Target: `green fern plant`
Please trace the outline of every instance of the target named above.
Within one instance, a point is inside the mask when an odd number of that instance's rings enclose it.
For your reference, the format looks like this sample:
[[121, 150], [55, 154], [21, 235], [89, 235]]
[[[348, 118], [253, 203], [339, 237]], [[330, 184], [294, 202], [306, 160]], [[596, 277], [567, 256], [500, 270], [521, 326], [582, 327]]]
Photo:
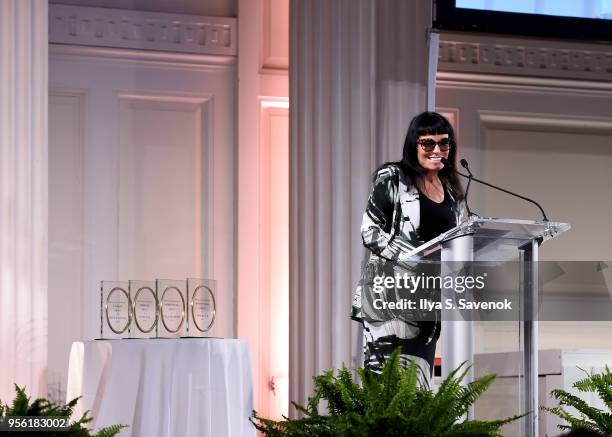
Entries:
[[[71, 416], [79, 398], [75, 398], [67, 404], [63, 405], [58, 405], [47, 399], [41, 398], [35, 399], [32, 403], [25, 391], [25, 387], [21, 388], [15, 384], [16, 395], [11, 404], [3, 404], [0, 399], [0, 417], [19, 416], [43, 416], [48, 417], [67, 416]], [[103, 428], [99, 430], [93, 435], [87, 426], [93, 419], [87, 410], [79, 420], [71, 422], [69, 429], [60, 431], [41, 431], [41, 435], [48, 437], [115, 437], [126, 425], [115, 425]], [[20, 431], [10, 432], [2, 432], [2, 437], [19, 436], [25, 435]]]
[[[541, 407], [541, 409], [559, 417], [568, 423], [557, 426], [562, 430], [566, 430], [578, 428], [588, 428], [601, 433], [606, 436], [612, 436], [612, 374], [607, 365], [602, 373], [587, 372], [585, 369], [580, 369], [586, 374], [585, 378], [574, 383], [572, 387], [583, 393], [590, 392], [595, 392], [602, 400], [606, 407], [607, 411], [602, 410], [591, 406], [582, 399], [562, 389], [556, 389], [551, 391], [551, 395], [559, 401], [559, 406], [553, 408]], [[579, 415], [578, 417], [571, 414], [563, 407], [573, 407], [578, 411]]]
[[[353, 379], [350, 371], [344, 366], [336, 373], [332, 370], [314, 378], [315, 395], [309, 399], [306, 407], [292, 403], [302, 414], [303, 418], [276, 421], [260, 417], [254, 410], [250, 420], [258, 430], [271, 437], [292, 436], [417, 436], [421, 437], [498, 436], [502, 426], [524, 416], [514, 416], [506, 419], [494, 421], [463, 420], [470, 407], [495, 379], [495, 375], [482, 377], [465, 386], [461, 383], [471, 367], [463, 363], [446, 378], [435, 393], [420, 387], [417, 383], [417, 369], [414, 363], [406, 369], [401, 367], [398, 348], [384, 364], [382, 372], [378, 374], [366, 369], [356, 369], [363, 386], [358, 385]], [[326, 401], [328, 414], [319, 414], [320, 401]]]

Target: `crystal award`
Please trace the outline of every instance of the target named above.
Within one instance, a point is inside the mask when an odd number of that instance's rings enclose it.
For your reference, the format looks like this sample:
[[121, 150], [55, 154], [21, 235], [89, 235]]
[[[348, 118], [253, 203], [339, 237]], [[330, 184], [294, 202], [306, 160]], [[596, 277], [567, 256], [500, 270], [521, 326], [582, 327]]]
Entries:
[[186, 336], [186, 309], [187, 305], [185, 292], [186, 284], [186, 280], [156, 279], [156, 289], [159, 306], [159, 321], [157, 325], [157, 336], [163, 338], [172, 338]]
[[130, 332], [130, 338], [152, 338], [156, 336], [156, 328], [158, 321], [158, 303], [155, 282], [151, 281], [129, 280], [129, 291], [131, 303], [132, 317], [132, 326]]
[[101, 281], [101, 293], [100, 312], [101, 319], [100, 338], [104, 339], [127, 338], [129, 334], [132, 317], [128, 284], [127, 282], [105, 281]]
[[188, 321], [187, 326], [188, 336], [193, 337], [201, 337], [214, 335], [212, 329], [214, 324], [216, 313], [216, 301], [215, 297], [216, 285], [216, 281], [212, 280], [193, 278], [187, 278], [187, 294], [188, 298], [187, 309], [187, 315]]

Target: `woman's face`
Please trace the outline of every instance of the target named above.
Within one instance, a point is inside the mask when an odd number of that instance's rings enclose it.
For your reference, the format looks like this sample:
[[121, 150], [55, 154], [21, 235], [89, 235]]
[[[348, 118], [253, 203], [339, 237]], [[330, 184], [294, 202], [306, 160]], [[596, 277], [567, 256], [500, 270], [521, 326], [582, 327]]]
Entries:
[[[441, 158], [448, 158], [449, 152], [448, 144], [449, 144], [449, 134], [438, 134], [436, 135], [423, 135], [418, 138], [417, 143], [417, 156], [419, 164], [427, 171], [440, 171], [445, 165], [441, 162]], [[446, 148], [446, 151], [442, 151], [441, 148]]]

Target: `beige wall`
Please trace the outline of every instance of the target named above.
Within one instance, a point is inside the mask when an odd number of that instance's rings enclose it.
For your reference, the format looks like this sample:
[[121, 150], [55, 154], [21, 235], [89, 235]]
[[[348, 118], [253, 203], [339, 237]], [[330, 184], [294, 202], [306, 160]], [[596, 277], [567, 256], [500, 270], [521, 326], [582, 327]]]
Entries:
[[[454, 115], [459, 134], [459, 157], [467, 159], [473, 172], [484, 179], [540, 201], [550, 219], [571, 223], [573, 229], [542, 246], [541, 260], [612, 260], [612, 238], [609, 234], [609, 225], [612, 214], [612, 171], [612, 87], [601, 79], [602, 72], [577, 63], [576, 67], [564, 72], [552, 64], [530, 68], [508, 62], [508, 66], [476, 62], [462, 67], [460, 62], [449, 62], [448, 43], [442, 51], [437, 83], [437, 107]], [[612, 324], [604, 322], [540, 322], [540, 348], [612, 348], [612, 340], [609, 335]], [[473, 185], [470, 194], [472, 209], [484, 215], [499, 217], [540, 218], [539, 212], [535, 206], [483, 187]], [[516, 326], [498, 323], [477, 326], [475, 352], [516, 350], [519, 344]], [[609, 46], [549, 42], [557, 50], [575, 51], [577, 59], [588, 50], [607, 50]], [[534, 45], [532, 41], [520, 41], [513, 39], [492, 38], [482, 40], [480, 48], [512, 43], [516, 47]], [[533, 49], [537, 53], [547, 46], [547, 41], [538, 41]], [[442, 40], [458, 40], [457, 35], [443, 35]], [[473, 37], [468, 39], [469, 47], [478, 47]]]
[[65, 385], [70, 344], [76, 340], [90, 340], [100, 336], [100, 281], [152, 280], [159, 278], [203, 277], [216, 279], [218, 311], [213, 335], [235, 336], [235, 164], [235, 102], [236, 56], [189, 54], [57, 44], [50, 47], [49, 76], [50, 85], [49, 198], [49, 379], [52, 392]]

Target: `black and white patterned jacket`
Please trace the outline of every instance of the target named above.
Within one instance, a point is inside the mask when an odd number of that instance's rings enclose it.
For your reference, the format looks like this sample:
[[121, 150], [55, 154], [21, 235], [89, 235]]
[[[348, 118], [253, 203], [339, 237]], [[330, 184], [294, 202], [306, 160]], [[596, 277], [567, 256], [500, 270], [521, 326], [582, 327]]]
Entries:
[[[362, 220], [361, 233], [364, 246], [368, 249], [362, 267], [362, 275], [354, 294], [352, 307], [352, 317], [357, 320], [361, 320], [361, 304], [364, 293], [371, 293], [372, 278], [382, 270], [382, 265], [389, 261], [396, 263], [409, 263], [416, 260], [414, 256], [417, 248], [425, 242], [419, 238], [420, 216], [419, 193], [415, 185], [408, 182], [397, 165], [390, 164], [377, 171], [373, 186]], [[450, 196], [458, 225], [467, 218], [464, 201], [457, 202], [450, 186], [446, 184], [445, 189]]]

